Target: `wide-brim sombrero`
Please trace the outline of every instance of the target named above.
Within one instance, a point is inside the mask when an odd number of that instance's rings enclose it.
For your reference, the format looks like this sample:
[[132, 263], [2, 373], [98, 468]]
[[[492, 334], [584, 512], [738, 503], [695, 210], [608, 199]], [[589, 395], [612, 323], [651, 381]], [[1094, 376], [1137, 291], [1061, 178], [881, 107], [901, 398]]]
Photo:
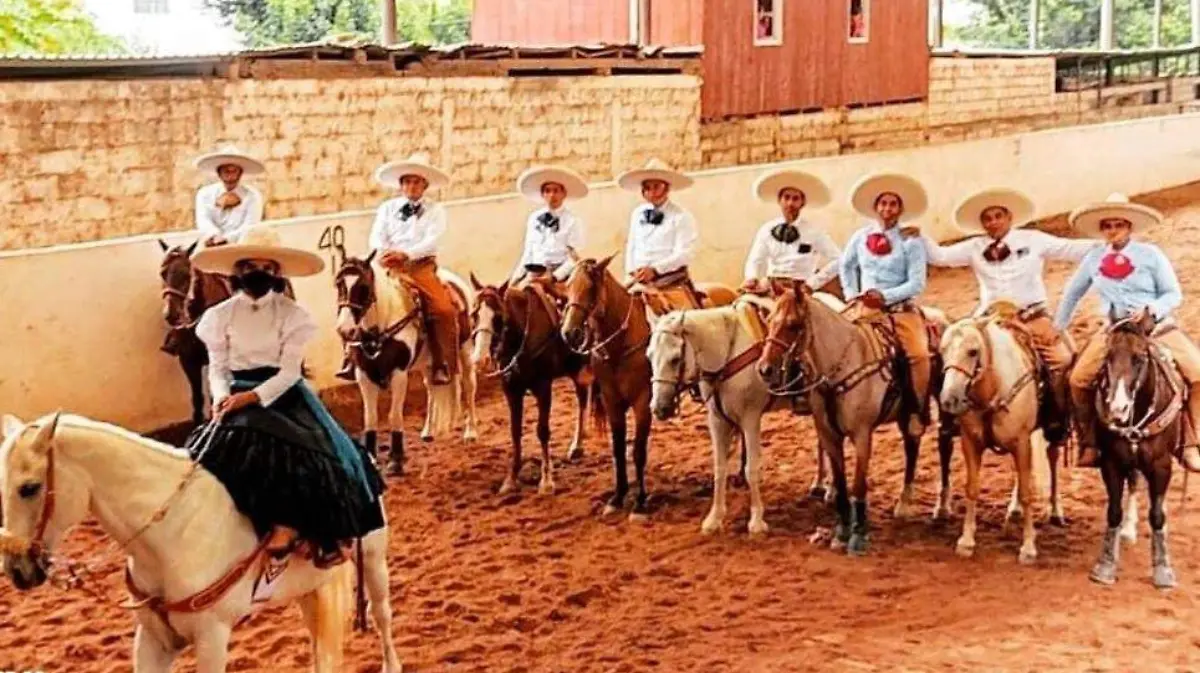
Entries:
[[402, 177], [408, 175], [416, 175], [425, 179], [431, 188], [447, 186], [451, 181], [450, 176], [444, 171], [431, 163], [429, 156], [423, 153], [416, 153], [405, 159], [386, 163], [377, 168], [375, 172], [375, 179], [382, 185], [393, 189], [397, 188]]
[[281, 275], [287, 277], [300, 277], [311, 276], [321, 272], [325, 266], [323, 259], [314, 253], [305, 250], [283, 246], [279, 235], [269, 227], [260, 225], [250, 229], [239, 242], [215, 247], [208, 247], [196, 253], [191, 260], [194, 267], [204, 272], [226, 275], [233, 275], [235, 266], [240, 260], [255, 259], [271, 260], [279, 264]]
[[928, 196], [922, 185], [915, 179], [902, 174], [888, 173], [868, 175], [859, 180], [851, 191], [851, 204], [860, 215], [873, 220], [878, 217], [874, 207], [879, 195], [890, 193], [898, 195], [903, 203], [903, 211], [898, 221], [902, 222], [918, 218], [928, 209]]
[[1030, 223], [1034, 219], [1035, 209], [1032, 199], [1018, 190], [1006, 188], [994, 188], [981, 191], [964, 198], [955, 208], [954, 214], [956, 226], [965, 233], [972, 235], [986, 233], [980, 221], [983, 212], [989, 208], [998, 207], [1005, 208], [1011, 214], [1013, 227], [1020, 227]]
[[539, 203], [543, 200], [541, 193], [542, 186], [547, 183], [556, 183], [562, 185], [566, 191], [566, 198], [575, 200], [585, 198], [590, 191], [585, 180], [575, 172], [565, 167], [553, 166], [538, 166], [526, 170], [517, 178], [517, 191], [528, 199]]
[[622, 189], [629, 191], [640, 192], [645, 181], [654, 180], [666, 182], [672, 190], [681, 190], [686, 189], [694, 183], [693, 179], [681, 172], [675, 170], [665, 163], [657, 159], [650, 159], [642, 168], [630, 170], [617, 177], [617, 183]]
[[1125, 195], [1118, 193], [1113, 193], [1105, 201], [1085, 205], [1074, 210], [1069, 217], [1069, 223], [1076, 230], [1088, 237], [1101, 237], [1099, 225], [1103, 220], [1120, 219], [1129, 221], [1135, 229], [1143, 228], [1162, 223], [1163, 215], [1157, 210], [1147, 206], [1131, 203]]
[[766, 173], [757, 179], [752, 188], [752, 193], [761, 201], [772, 203], [777, 202], [781, 191], [786, 188], [797, 189], [805, 195], [805, 206], [817, 208], [827, 205], [831, 200], [831, 193], [827, 185], [819, 177], [803, 171], [783, 169]]
[[199, 170], [207, 172], [215, 172], [221, 165], [235, 165], [241, 168], [244, 175], [248, 176], [261, 174], [265, 172], [265, 167], [262, 162], [236, 147], [231, 145], [223, 148], [219, 151], [205, 154], [197, 158], [194, 162], [194, 166]]

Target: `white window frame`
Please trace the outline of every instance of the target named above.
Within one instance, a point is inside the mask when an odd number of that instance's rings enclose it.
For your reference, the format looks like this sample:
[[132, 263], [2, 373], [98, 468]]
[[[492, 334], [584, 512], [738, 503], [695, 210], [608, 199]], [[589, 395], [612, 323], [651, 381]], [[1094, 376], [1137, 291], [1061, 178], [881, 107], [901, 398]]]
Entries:
[[847, 39], [850, 44], [864, 44], [869, 43], [870, 39], [871, 11], [871, 0], [861, 0], [864, 34], [860, 37], [850, 37], [852, 14], [853, 0], [847, 0], [847, 18], [846, 31]]
[[772, 4], [772, 36], [768, 38], [758, 38], [758, 7], [760, 0], [748, 0], [752, 3], [753, 19], [753, 43], [754, 47], [771, 46], [781, 46], [783, 42], [783, 10], [784, 0], [769, 0]]

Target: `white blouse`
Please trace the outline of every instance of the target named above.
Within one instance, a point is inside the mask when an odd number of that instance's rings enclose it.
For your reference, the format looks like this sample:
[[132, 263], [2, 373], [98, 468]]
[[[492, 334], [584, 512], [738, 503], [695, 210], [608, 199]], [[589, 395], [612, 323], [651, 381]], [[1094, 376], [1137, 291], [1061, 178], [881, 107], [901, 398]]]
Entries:
[[251, 228], [261, 223], [264, 212], [264, 202], [261, 193], [250, 185], [239, 184], [233, 191], [242, 200], [239, 205], [231, 209], [224, 209], [217, 205], [217, 200], [227, 192], [222, 182], [215, 182], [205, 186], [198, 190], [195, 201], [195, 222], [197, 228], [205, 238], [220, 235], [232, 243], [236, 243]]
[[403, 252], [414, 261], [436, 255], [439, 242], [447, 229], [447, 213], [441, 204], [424, 199], [411, 206], [420, 208], [419, 214], [405, 216], [403, 209], [410, 202], [404, 196], [386, 201], [379, 207], [369, 235], [369, 247], [373, 250]]
[[207, 310], [196, 327], [196, 334], [208, 349], [210, 390], [215, 404], [230, 396], [234, 371], [271, 367], [280, 369], [277, 374], [255, 388], [263, 406], [269, 406], [302, 378], [301, 367], [306, 345], [316, 334], [317, 326], [308, 312], [284, 294], [273, 292], [256, 301], [243, 292]]
[[[514, 280], [523, 274], [525, 266], [531, 264], [560, 267], [553, 274], [561, 280], [566, 277], [573, 265], [569, 264], [569, 250], [580, 251], [585, 243], [583, 221], [565, 206], [556, 211], [552, 211], [547, 207], [541, 208], [528, 215], [522, 255], [511, 276]], [[559, 218], [559, 226], [555, 229], [548, 228], [541, 224], [540, 218], [547, 213]]]

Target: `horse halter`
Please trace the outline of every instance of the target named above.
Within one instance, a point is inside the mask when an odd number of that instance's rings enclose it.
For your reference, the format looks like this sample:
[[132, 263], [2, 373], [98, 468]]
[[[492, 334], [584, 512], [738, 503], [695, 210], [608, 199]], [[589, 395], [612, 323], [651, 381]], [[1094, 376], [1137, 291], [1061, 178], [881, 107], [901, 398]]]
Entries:
[[[651, 384], [664, 384], [673, 386], [672, 403], [677, 406], [679, 399], [685, 391], [689, 393], [695, 401], [702, 404], [707, 402], [700, 389], [700, 382], [706, 379], [712, 380], [718, 378], [723, 371], [710, 372], [705, 370], [699, 361], [699, 350], [692, 346], [688, 339], [684, 325], [686, 310], [681, 312], [678, 329], [656, 328], [655, 333], [668, 335], [679, 339], [681, 343], [678, 367], [676, 369], [674, 378], [652, 377]], [[685, 375], [687, 368], [689, 347], [692, 352], [697, 374], [694, 380], [688, 380]]]
[[180, 259], [187, 261], [188, 257], [183, 250], [176, 248], [169, 252], [161, 264], [160, 271], [163, 282], [161, 297], [166, 301], [178, 300], [181, 304], [177, 306], [177, 315], [181, 316], [184, 322], [167, 323], [172, 330], [184, 330], [194, 327], [199, 320], [188, 320], [188, 308], [187, 303], [191, 300], [190, 287], [192, 276], [190, 272], [184, 281], [189, 285], [185, 290], [172, 285], [171, 281], [183, 274], [168, 274], [168, 266]]
[[[1160, 410], [1153, 401], [1148, 406], [1144, 415], [1134, 423], [1128, 425], [1115, 423], [1111, 419], [1099, 396], [1095, 396], [1094, 402], [1098, 416], [1108, 430], [1131, 444], [1132, 448], [1136, 451], [1139, 443], [1163, 432], [1176, 420], [1183, 407], [1183, 391], [1173, 376], [1165, 376], [1171, 395], [1169, 402]], [[1135, 363], [1133, 382], [1129, 395], [1134, 404], [1142, 390], [1143, 385], [1151, 376], [1163, 356], [1149, 335], [1136, 334], [1147, 343], [1145, 357]], [[1111, 362], [1106, 359], [1103, 374], [1102, 387], [1110, 386], [1113, 378]], [[1110, 325], [1106, 338], [1111, 339], [1111, 334], [1116, 328], [1131, 323], [1129, 318]]]
[[[779, 366], [784, 377], [794, 368], [797, 373], [776, 387], [767, 382], [768, 392], [774, 396], [789, 396], [807, 393], [825, 382], [824, 377], [813, 375], [817, 370], [808, 353], [815, 337], [810, 326], [802, 329], [800, 336], [790, 342], [768, 333], [765, 339], [764, 356], [772, 355], [771, 348], [777, 348], [781, 351]], [[807, 378], [811, 381], [806, 385], [795, 387]], [[800, 301], [798, 294], [796, 300]]]
[[[338, 310], [349, 309], [356, 322], [360, 321], [362, 317], [375, 303], [376, 299], [373, 284], [369, 281], [373, 273], [367, 265], [360, 265], [352, 263], [345, 263], [334, 278], [338, 294]], [[366, 296], [360, 303], [353, 300], [353, 289], [358, 287], [361, 283], [366, 285]], [[352, 275], [359, 279], [350, 287], [346, 287], [343, 279]]]

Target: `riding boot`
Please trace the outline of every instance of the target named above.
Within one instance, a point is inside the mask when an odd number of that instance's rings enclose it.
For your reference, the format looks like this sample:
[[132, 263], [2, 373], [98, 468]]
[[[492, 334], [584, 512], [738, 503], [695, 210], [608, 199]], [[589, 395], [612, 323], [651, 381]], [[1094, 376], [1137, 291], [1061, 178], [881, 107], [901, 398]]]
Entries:
[[1180, 460], [1184, 467], [1190, 471], [1200, 472], [1200, 440], [1197, 436], [1197, 420], [1200, 416], [1200, 386], [1192, 386], [1189, 391], [1186, 407], [1181, 414], [1181, 447]]
[[389, 450], [389, 458], [387, 468], [387, 472], [389, 476], [403, 476], [405, 460], [404, 435], [402, 432], [397, 432], [393, 431], [391, 434], [391, 440]]
[[1099, 463], [1099, 454], [1096, 442], [1094, 400], [1094, 390], [1079, 388], [1070, 386], [1072, 416], [1074, 417], [1076, 437], [1079, 447], [1076, 467], [1096, 467]]
[[344, 346], [344, 353], [341, 369], [334, 375], [338, 378], [350, 381], [355, 381], [355, 367], [352, 359], [350, 355], [350, 350], [349, 346]]
[[1043, 435], [1048, 443], [1055, 444], [1060, 444], [1066, 441], [1069, 435], [1070, 391], [1065, 370], [1044, 369], [1044, 377], [1046, 394], [1041, 406]]

